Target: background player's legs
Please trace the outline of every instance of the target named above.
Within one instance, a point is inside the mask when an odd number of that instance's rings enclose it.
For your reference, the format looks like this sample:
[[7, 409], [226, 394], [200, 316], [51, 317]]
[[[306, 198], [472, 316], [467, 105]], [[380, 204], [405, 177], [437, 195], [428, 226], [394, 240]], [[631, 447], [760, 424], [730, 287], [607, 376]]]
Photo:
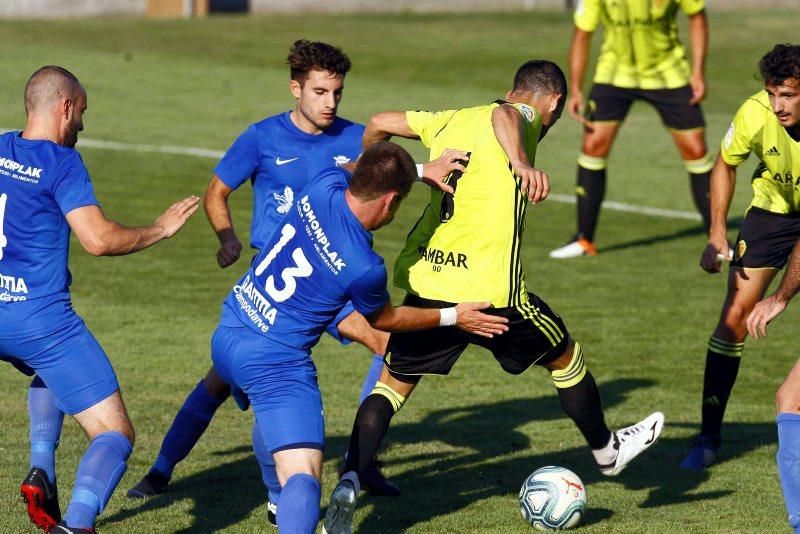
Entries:
[[357, 342], [370, 349], [374, 353], [368, 371], [363, 383], [359, 398], [359, 404], [369, 395], [379, 378], [383, 369], [383, 360], [388, 342], [389, 334], [372, 328], [360, 312], [353, 311], [335, 325], [341, 337]]
[[710, 173], [714, 163], [713, 158], [708, 154], [705, 139], [705, 131], [702, 127], [697, 129], [682, 131], [676, 130], [670, 131], [689, 175], [690, 185], [694, 204], [701, 216], [707, 234], [710, 226]]
[[551, 251], [550, 256], [556, 258], [565, 258], [597, 254], [593, 244], [595, 231], [606, 187], [606, 160], [621, 123], [614, 121], [596, 122], [584, 128], [582, 151], [578, 158], [576, 185], [577, 213], [577, 233], [573, 241], [558, 249]]
[[68, 527], [88, 529], [94, 528], [95, 519], [103, 510], [127, 468], [127, 460], [131, 454], [134, 440], [134, 432], [119, 392], [119, 390], [102, 401], [83, 411], [74, 415], [75, 419], [84, 430], [91, 442], [79, 465], [72, 497], [64, 521]]
[[268, 491], [268, 502], [277, 505], [281, 492], [281, 485], [277, 473], [274, 459], [265, 442], [257, 421], [253, 426], [252, 436], [253, 448], [254, 454], [259, 465], [262, 475], [262, 480]]
[[216, 411], [230, 395], [230, 387], [221, 379], [212, 366], [203, 380], [201, 380], [185, 400], [165, 436], [156, 460], [147, 475], [128, 492], [127, 496], [133, 498], [147, 498], [162, 492], [169, 483], [175, 466], [186, 457], [198, 441], [207, 428]]
[[785, 380], [778, 390], [776, 397], [778, 436], [778, 445], [777, 462], [789, 523], [796, 533], [800, 533], [800, 359], [794, 366]]
[[696, 439], [691, 451], [680, 465], [686, 468], [699, 470], [715, 462], [717, 449], [720, 445], [721, 426], [726, 406], [737, 376], [746, 335], [746, 318], [757, 302], [763, 297], [764, 293], [777, 272], [775, 269], [746, 269], [730, 268], [728, 280], [728, 291], [719, 320], [709, 341], [706, 359], [702, 400], [702, 420], [700, 436]]

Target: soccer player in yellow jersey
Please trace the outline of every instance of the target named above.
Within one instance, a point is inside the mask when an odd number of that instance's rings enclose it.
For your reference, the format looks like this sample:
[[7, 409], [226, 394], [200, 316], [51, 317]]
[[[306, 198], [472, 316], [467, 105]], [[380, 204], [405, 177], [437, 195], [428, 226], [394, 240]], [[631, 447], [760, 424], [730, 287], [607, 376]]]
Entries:
[[513, 87], [504, 100], [476, 107], [432, 113], [421, 111], [380, 113], [371, 119], [364, 134], [364, 148], [395, 135], [419, 140], [429, 148], [434, 159], [449, 147], [469, 153], [464, 172], [452, 172], [447, 182], [452, 190], [436, 192], [411, 232], [395, 266], [395, 285], [407, 291], [406, 305], [441, 309], [443, 316], [451, 315], [452, 305], [467, 296], [493, 304], [486, 312], [508, 318], [508, 332], [492, 338], [464, 335], [450, 326], [415, 335], [410, 332], [390, 335], [385, 367], [377, 386], [358, 408], [343, 475], [332, 495], [323, 527], [328, 534], [350, 533], [361, 474], [376, 451], [392, 419], [425, 374], [447, 375], [465, 348], [471, 343], [488, 349], [506, 372], [519, 375], [535, 363], [550, 370], [563, 410], [573, 419], [590, 446], [601, 473], [614, 476], [657, 439], [663, 424], [663, 414], [657, 412], [637, 424], [612, 433], [605, 424], [598, 388], [585, 365], [581, 347], [570, 336], [561, 318], [527, 288], [520, 257], [527, 201], [537, 202], [546, 199], [550, 182], [546, 174], [533, 168], [537, 145], [561, 114], [568, 89], [562, 69], [550, 61], [532, 60], [521, 66], [515, 75]]
[[725, 409], [736, 378], [747, 332], [746, 319], [777, 273], [785, 264], [800, 235], [800, 46], [780, 44], [776, 46], [760, 60], [759, 69], [766, 88], [748, 98], [737, 112], [723, 142], [711, 176], [711, 206], [712, 224], [708, 243], [701, 257], [701, 268], [711, 273], [721, 272], [721, 259], [729, 259], [726, 222], [738, 168], [752, 152], [760, 161], [751, 180], [754, 195], [741, 226], [734, 249], [728, 277], [728, 290], [719, 320], [709, 340], [706, 361], [702, 402], [702, 423], [700, 435], [694, 440], [692, 449], [681, 465], [687, 468], [699, 470], [715, 462], [720, 444], [720, 432]]
[[[693, 198], [707, 232], [710, 223], [709, 208], [709, 174], [714, 162], [706, 150], [704, 120], [699, 104], [706, 94], [704, 69], [708, 37], [708, 29], [703, 0], [579, 0], [574, 17], [575, 28], [569, 54], [570, 85], [574, 88], [566, 107], [571, 116], [584, 125], [582, 151], [578, 158], [577, 181], [577, 234], [570, 242], [550, 253], [553, 258], [568, 258], [596, 254], [595, 231], [606, 184], [606, 161], [616, 135], [634, 100], [643, 100], [656, 108], [665, 127], [669, 130], [688, 171]], [[592, 34], [600, 23], [604, 26], [604, 39], [587, 105], [581, 91]], [[688, 15], [692, 60], [690, 66], [685, 49], [679, 40], [676, 16], [679, 10]]]

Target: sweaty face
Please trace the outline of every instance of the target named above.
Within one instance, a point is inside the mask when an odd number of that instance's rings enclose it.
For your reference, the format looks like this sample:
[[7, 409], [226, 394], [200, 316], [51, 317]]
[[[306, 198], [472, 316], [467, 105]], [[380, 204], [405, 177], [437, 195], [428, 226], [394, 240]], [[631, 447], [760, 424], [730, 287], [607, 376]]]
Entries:
[[768, 84], [764, 87], [769, 97], [770, 104], [774, 113], [782, 126], [786, 128], [797, 126], [800, 122], [800, 80], [793, 78], [788, 78], [779, 85], [772, 84]]
[[328, 71], [311, 70], [302, 85], [294, 81], [292, 83], [292, 92], [297, 99], [296, 118], [298, 127], [307, 132], [315, 134], [324, 130], [331, 125], [336, 117], [338, 105], [342, 98], [344, 86], [344, 78]]
[[83, 120], [82, 116], [87, 108], [87, 98], [85, 93], [81, 92], [73, 101], [72, 114], [65, 126], [64, 146], [71, 148], [76, 145], [78, 138], [78, 133], [83, 130]]

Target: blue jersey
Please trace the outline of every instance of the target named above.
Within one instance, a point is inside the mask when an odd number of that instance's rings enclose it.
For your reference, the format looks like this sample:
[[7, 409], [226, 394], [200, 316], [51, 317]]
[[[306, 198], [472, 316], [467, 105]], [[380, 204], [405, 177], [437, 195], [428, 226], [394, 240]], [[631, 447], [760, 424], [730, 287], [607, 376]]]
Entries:
[[355, 309], [364, 315], [368, 315], [384, 307], [390, 300], [386, 287], [387, 275], [383, 259], [372, 250], [372, 234], [363, 227], [346, 203], [345, 194], [351, 175], [345, 170], [331, 167], [314, 178], [306, 189], [299, 193], [297, 201], [256, 257], [247, 273], [240, 279], [224, 302], [221, 326], [247, 326], [268, 339], [292, 348], [308, 350], [317, 343], [322, 333], [346, 303], [351, 300]]
[[361, 151], [361, 142], [364, 126], [337, 117], [331, 126], [318, 135], [308, 134], [295, 126], [290, 117], [290, 111], [264, 119], [250, 126], [232, 145], [216, 167], [215, 173], [230, 189], [236, 189], [247, 180], [251, 180], [253, 188], [253, 211], [250, 241], [252, 247], [260, 249], [273, 233], [283, 218], [290, 210], [299, 192], [322, 170], [334, 165], [338, 166], [357, 159]]
[[70, 228], [65, 218], [66, 214], [79, 207], [98, 204], [87, 170], [78, 152], [46, 140], [25, 140], [19, 132], [10, 132], [0, 136], [0, 338], [14, 338], [54, 329], [59, 318], [71, 309], [68, 290], [71, 280], [68, 264]]

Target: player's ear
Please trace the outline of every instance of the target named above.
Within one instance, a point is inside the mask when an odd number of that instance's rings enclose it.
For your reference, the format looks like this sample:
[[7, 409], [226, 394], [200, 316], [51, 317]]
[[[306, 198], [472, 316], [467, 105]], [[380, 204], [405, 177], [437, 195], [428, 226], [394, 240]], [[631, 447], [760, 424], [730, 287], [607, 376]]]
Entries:
[[505, 98], [507, 101], [510, 100], [513, 93], [513, 90], [509, 90], [507, 93]]
[[301, 84], [297, 80], [291, 79], [289, 83], [289, 87], [290, 91], [295, 98], [298, 99], [300, 98], [302, 90]]
[[554, 113], [558, 108], [564, 95], [558, 94], [550, 94], [550, 101], [548, 105], [548, 113]]

